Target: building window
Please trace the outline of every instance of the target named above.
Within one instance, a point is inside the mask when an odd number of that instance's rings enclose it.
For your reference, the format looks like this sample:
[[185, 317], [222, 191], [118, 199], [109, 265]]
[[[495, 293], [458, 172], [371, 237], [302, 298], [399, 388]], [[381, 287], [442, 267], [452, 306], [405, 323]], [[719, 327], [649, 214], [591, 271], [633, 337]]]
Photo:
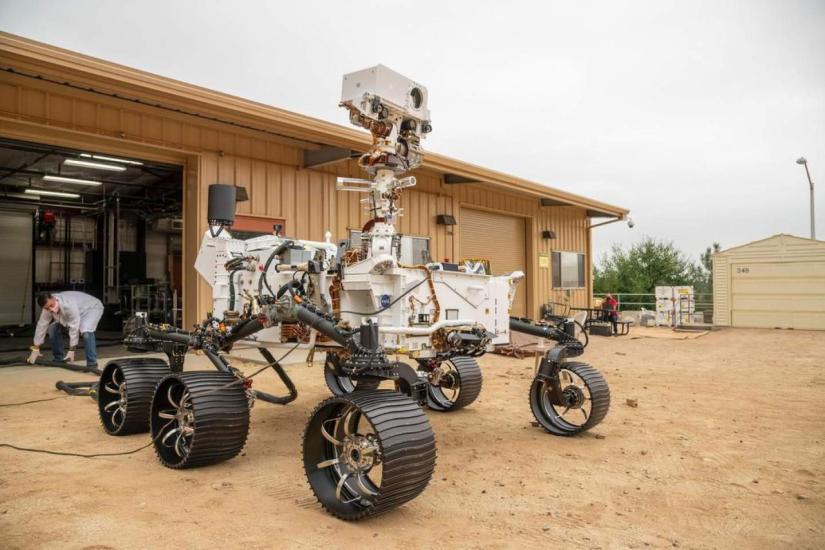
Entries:
[[571, 252], [552, 252], [552, 282], [554, 288], [581, 288], [585, 287], [585, 259], [584, 254]]

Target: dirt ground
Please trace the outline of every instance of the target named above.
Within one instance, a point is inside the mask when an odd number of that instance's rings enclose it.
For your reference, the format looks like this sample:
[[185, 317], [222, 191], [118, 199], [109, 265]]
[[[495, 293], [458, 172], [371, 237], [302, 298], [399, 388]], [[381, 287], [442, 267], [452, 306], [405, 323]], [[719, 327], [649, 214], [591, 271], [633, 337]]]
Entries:
[[[288, 368], [301, 392], [297, 401], [285, 407], [258, 403], [253, 411], [251, 435], [243, 456], [213, 467], [179, 472], [161, 468], [150, 449], [125, 457], [86, 459], [26, 453], [0, 447], [0, 546], [7, 548], [256, 548], [374, 547], [378, 548], [511, 547], [575, 544], [590, 548], [736, 548], [825, 548], [825, 337], [825, 333], [739, 329], [714, 332], [697, 339], [633, 338], [594, 338], [583, 358], [603, 370], [612, 390], [612, 408], [604, 423], [582, 437], [554, 438], [533, 425], [526, 398], [534, 361], [488, 355], [482, 359], [485, 381], [480, 399], [467, 409], [451, 414], [428, 413], [438, 440], [439, 461], [431, 484], [419, 498], [385, 516], [351, 525], [322, 513], [303, 478], [299, 441], [307, 416], [318, 401], [328, 396], [320, 368], [294, 364]], [[145, 434], [118, 438], [103, 435], [92, 400], [78, 397], [30, 405], [0, 408], [0, 443], [88, 453], [133, 449], [149, 441]], [[48, 368], [14, 367], [0, 369], [0, 404], [55, 396], [54, 381], [81, 379], [85, 376]], [[274, 375], [266, 373], [255, 380], [259, 388], [278, 390]], [[638, 399], [638, 407], [628, 406], [627, 399]]]

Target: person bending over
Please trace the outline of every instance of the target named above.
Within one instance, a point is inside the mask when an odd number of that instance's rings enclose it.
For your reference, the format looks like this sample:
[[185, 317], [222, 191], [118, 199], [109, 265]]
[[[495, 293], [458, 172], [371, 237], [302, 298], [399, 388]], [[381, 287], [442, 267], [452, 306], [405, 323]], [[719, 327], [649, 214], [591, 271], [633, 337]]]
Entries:
[[[104, 310], [102, 302], [91, 295], [76, 291], [65, 291], [57, 293], [43, 293], [38, 295], [37, 302], [42, 309], [36, 329], [28, 363], [34, 364], [40, 355], [40, 347], [48, 333], [55, 361], [62, 362], [75, 360], [75, 352], [80, 336], [82, 335], [87, 367], [97, 367], [95, 332]], [[65, 326], [69, 331], [69, 351], [64, 353], [62, 330]]]

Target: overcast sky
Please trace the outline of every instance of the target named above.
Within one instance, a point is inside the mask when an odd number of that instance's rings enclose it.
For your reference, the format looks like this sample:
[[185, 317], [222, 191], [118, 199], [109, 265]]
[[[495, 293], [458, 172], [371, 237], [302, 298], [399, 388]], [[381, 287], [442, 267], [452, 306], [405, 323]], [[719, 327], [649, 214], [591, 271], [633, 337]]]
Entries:
[[635, 229], [619, 223], [594, 230], [594, 249], [598, 255], [616, 241], [627, 245], [645, 235], [673, 241], [694, 258], [714, 240], [726, 248], [782, 232], [809, 237], [808, 187], [803, 168], [793, 162], [801, 155], [807, 156], [818, 191], [818, 236], [825, 239], [825, 1], [622, 2], [408, 2], [207, 2], [157, 1], [121, 2], [1, 0], [0, 29], [137, 68], [346, 125], [346, 113], [337, 108], [342, 73], [382, 63], [428, 86], [434, 130], [424, 145], [427, 149], [632, 209]]

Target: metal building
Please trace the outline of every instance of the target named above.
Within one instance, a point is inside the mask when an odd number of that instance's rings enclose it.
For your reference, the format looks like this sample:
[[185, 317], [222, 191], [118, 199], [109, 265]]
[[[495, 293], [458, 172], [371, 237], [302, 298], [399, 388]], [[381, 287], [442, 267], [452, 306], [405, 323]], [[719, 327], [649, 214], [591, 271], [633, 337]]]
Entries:
[[[76, 205], [111, 204], [112, 191], [129, 203], [134, 222], [97, 215], [97, 237], [82, 246], [88, 249], [108, 245], [97, 265], [85, 273], [102, 273], [105, 301], [119, 300], [126, 281], [120, 270], [147, 277], [156, 263], [154, 280], [179, 273], [185, 325], [202, 317], [210, 307], [210, 292], [192, 268], [201, 236], [206, 229], [206, 188], [214, 182], [229, 183], [245, 188], [249, 200], [239, 203], [237, 229], [251, 234], [271, 231], [274, 224], [282, 224], [285, 235], [320, 241], [329, 230], [336, 241], [360, 230], [367, 219], [355, 193], [335, 193], [336, 176], [362, 176], [353, 158], [368, 148], [369, 134], [0, 32], [0, 209], [30, 212], [44, 209], [22, 195], [26, 186], [80, 195], [76, 198], [38, 196], [60, 212], [60, 206], [74, 201], [74, 212], [96, 215], [91, 205], [85, 210]], [[575, 306], [588, 306], [592, 295], [591, 227], [596, 219], [626, 219], [626, 209], [426, 151], [423, 167], [416, 172], [418, 186], [403, 193], [400, 232], [420, 238], [413, 253], [438, 260], [488, 259], [494, 274], [522, 269], [527, 281], [519, 286], [515, 314], [536, 315], [543, 301], [566, 301]], [[114, 157], [135, 163], [117, 179], [113, 176], [95, 191], [69, 182], [44, 184], [43, 176], [65, 168], [68, 160]], [[148, 221], [140, 217], [149, 197], [173, 197], [172, 185], [179, 185], [180, 201], [160, 208]], [[150, 241], [162, 244], [158, 227], [179, 231], [179, 249], [164, 247], [152, 258]], [[121, 247], [122, 234], [136, 231], [130, 245], [148, 266], [137, 271]], [[65, 251], [61, 276], [48, 282], [53, 285], [75, 282], [68, 264], [83, 262]], [[77, 166], [71, 177], [89, 178], [88, 168]], [[26, 276], [27, 271], [18, 265], [14, 274]]]
[[714, 310], [714, 324], [720, 326], [807, 329], [825, 330], [825, 242], [783, 234], [774, 236], [716, 253], [713, 258]]

